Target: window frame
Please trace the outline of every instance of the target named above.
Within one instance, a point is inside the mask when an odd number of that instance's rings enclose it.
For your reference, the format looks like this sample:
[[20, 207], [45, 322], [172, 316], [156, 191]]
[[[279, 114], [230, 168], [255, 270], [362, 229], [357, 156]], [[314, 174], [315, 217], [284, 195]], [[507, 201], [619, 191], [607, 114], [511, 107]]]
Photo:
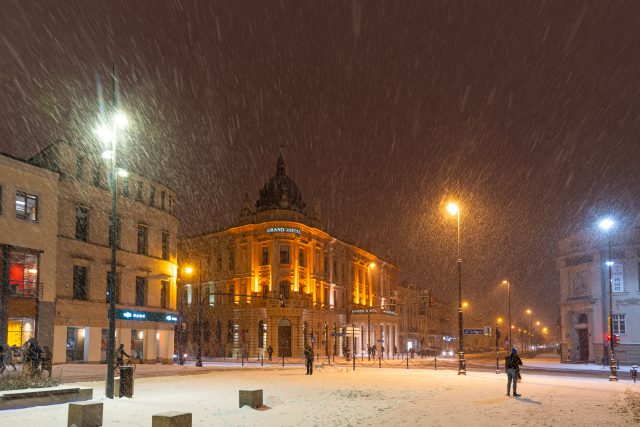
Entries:
[[[281, 244], [280, 247], [280, 264], [283, 265], [290, 265], [291, 263], [290, 250], [290, 245], [286, 244]], [[285, 249], [287, 250], [282, 250]]]
[[[138, 307], [144, 307], [147, 305], [148, 291], [148, 278], [141, 276], [136, 276], [135, 283], [135, 298], [134, 305]], [[139, 285], [142, 284], [142, 294], [140, 294], [140, 290]], [[142, 301], [141, 305], [139, 298], [142, 297]]]
[[[148, 252], [149, 230], [149, 226], [138, 222], [137, 231], [137, 254], [142, 255], [148, 256]], [[144, 230], [143, 234], [140, 230]], [[142, 236], [142, 241], [140, 240]], [[142, 242], [142, 247], [141, 245]]]
[[[90, 209], [83, 205], [75, 205], [75, 240], [86, 242], [90, 241], [89, 240], [90, 234]], [[86, 211], [86, 215], [84, 219], [85, 224], [84, 227], [84, 235], [81, 223], [81, 218], [78, 213], [85, 213]]]
[[170, 234], [167, 230], [163, 230], [162, 232], [161, 249], [161, 258], [164, 260], [170, 260]]
[[[76, 300], [89, 301], [89, 276], [88, 267], [80, 265], [74, 264], [73, 267], [72, 279], [73, 283], [72, 295], [72, 299]], [[77, 281], [81, 277], [83, 278], [82, 282]], [[82, 271], [82, 275], [78, 274]]]
[[[16, 190], [15, 201], [15, 208], [16, 218], [22, 220], [32, 222], [38, 222], [38, 217], [39, 205], [38, 196], [21, 190]], [[24, 209], [21, 213], [18, 209], [18, 200], [21, 196], [23, 199]], [[31, 209], [31, 213], [27, 212], [29, 208], [29, 200], [33, 200], [33, 204]]]
[[627, 335], [626, 326], [626, 314], [624, 313], [612, 314], [612, 331], [614, 335]]

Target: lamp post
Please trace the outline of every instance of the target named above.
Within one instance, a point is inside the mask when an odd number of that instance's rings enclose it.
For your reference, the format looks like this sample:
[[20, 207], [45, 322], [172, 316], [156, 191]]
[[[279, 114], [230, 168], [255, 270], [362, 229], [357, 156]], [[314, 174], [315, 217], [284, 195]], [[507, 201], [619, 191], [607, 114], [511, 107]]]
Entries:
[[533, 330], [532, 325], [533, 327], [532, 316], [532, 311], [531, 309], [527, 309], [526, 312], [529, 316], [530, 320], [530, 343], [530, 350], [533, 351], [533, 337], [532, 339], [533, 334]]
[[608, 275], [609, 287], [608, 291], [609, 295], [609, 309], [608, 328], [610, 340], [609, 346], [610, 350], [610, 372], [609, 381], [618, 381], [617, 371], [614, 351], [615, 339], [613, 333], [613, 321], [612, 288], [612, 265], [613, 263], [611, 259], [611, 237], [609, 232], [616, 223], [610, 218], [603, 218], [599, 224], [599, 228], [607, 234], [608, 244], [608, 259], [606, 263], [608, 267]]
[[458, 300], [459, 304], [458, 311], [458, 323], [459, 329], [458, 333], [459, 345], [459, 362], [458, 375], [466, 375], [466, 364], [464, 358], [463, 314], [462, 301], [462, 264], [460, 246], [461, 237], [460, 228], [460, 209], [458, 205], [452, 202], [447, 205], [447, 210], [451, 215], [455, 215], [457, 219], [457, 258], [458, 280]]
[[[100, 123], [95, 130], [96, 134], [108, 149], [101, 154], [105, 160], [110, 160], [109, 184], [111, 192], [110, 250], [110, 274], [108, 286], [109, 295], [108, 316], [109, 324], [107, 348], [107, 376], [105, 390], [106, 398], [114, 399], [115, 359], [116, 303], [116, 273], [117, 239], [117, 175], [127, 176], [126, 172], [117, 170], [116, 158], [117, 138], [119, 132], [128, 126], [127, 116], [122, 112], [117, 110], [109, 117], [101, 117]], [[114, 93], [116, 93], [115, 77], [113, 76]]]
[[499, 316], [496, 321], [495, 335], [496, 357], [496, 374], [499, 374], [499, 343], [500, 333], [499, 326], [501, 326], [503, 319]]
[[511, 309], [510, 288], [510, 282], [507, 280], [503, 280], [502, 283], [507, 285], [508, 295], [508, 329], [508, 335], [509, 345], [511, 348], [512, 344], [512, 334], [511, 313]]

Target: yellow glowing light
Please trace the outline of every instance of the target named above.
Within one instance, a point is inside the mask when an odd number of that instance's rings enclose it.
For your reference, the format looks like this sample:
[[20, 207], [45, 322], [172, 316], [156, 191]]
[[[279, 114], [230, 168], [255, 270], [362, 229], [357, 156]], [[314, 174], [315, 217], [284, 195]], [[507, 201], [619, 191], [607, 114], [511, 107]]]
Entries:
[[144, 335], [144, 331], [139, 331], [138, 336], [139, 339], [143, 339]]
[[532, 313], [531, 309], [527, 309], [526, 312], [526, 313], [530, 315], [531, 313], [532, 315]]
[[186, 266], [184, 269], [184, 271], [186, 275], [190, 275], [192, 274], [194, 270], [193, 267], [189, 266]]
[[451, 202], [447, 205], [446, 210], [447, 210], [449, 214], [454, 215], [458, 214], [460, 210], [459, 207], [456, 203], [452, 202]]
[[548, 328], [546, 327], [545, 326], [542, 330], [542, 332], [546, 334], [548, 332]]
[[536, 321], [536, 326], [540, 326], [541, 322], [540, 324], [540, 321]]
[[376, 267], [376, 263], [374, 262], [370, 262], [369, 264], [369, 268], [374, 269]]
[[503, 320], [500, 316], [497, 320], [497, 323], [500, 324], [504, 321]]
[[469, 305], [468, 302], [467, 303], [466, 301], [462, 303], [462, 307], [464, 308], [468, 308]]

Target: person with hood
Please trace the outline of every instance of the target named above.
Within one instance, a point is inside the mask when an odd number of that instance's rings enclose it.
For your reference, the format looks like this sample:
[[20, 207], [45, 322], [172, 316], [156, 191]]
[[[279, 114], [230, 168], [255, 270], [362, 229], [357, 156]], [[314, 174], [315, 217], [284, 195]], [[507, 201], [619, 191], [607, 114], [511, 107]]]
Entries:
[[307, 347], [304, 351], [305, 360], [306, 368], [306, 375], [312, 375], [313, 373], [314, 352], [311, 346], [307, 346]]
[[271, 361], [272, 361], [272, 359], [273, 349], [271, 345], [269, 345], [267, 349], [268, 356], [268, 360]]
[[516, 348], [515, 347], [511, 349], [511, 354], [505, 358], [505, 370], [507, 374], [508, 378], [507, 389], [507, 396], [510, 396], [511, 386], [513, 383], [513, 397], [520, 397], [521, 395], [516, 392], [519, 375], [519, 367], [523, 364], [519, 356]]

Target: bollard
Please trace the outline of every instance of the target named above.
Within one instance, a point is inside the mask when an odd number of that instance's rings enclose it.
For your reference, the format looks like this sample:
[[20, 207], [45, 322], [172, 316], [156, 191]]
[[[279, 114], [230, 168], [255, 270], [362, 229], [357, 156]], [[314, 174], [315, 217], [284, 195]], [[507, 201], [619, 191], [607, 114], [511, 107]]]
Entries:
[[380, 356], [379, 358], [379, 368], [381, 368], [381, 362], [382, 358]]
[[244, 355], [243, 353], [241, 360], [241, 366], [244, 366]]
[[264, 355], [261, 355], [261, 366], [264, 366]]
[[434, 370], [437, 370], [437, 357], [434, 357]]
[[253, 408], [258, 408], [263, 406], [263, 389], [257, 390], [239, 390], [239, 407], [241, 408], [246, 405], [247, 405]]
[[69, 403], [68, 412], [68, 426], [83, 427], [97, 427], [103, 425], [103, 403], [88, 401], [86, 402], [81, 402]]
[[282, 367], [286, 366], [285, 365], [285, 358], [284, 353], [283, 351], [282, 360]]
[[185, 412], [171, 411], [168, 412], [157, 414], [152, 415], [152, 427], [192, 427], [192, 414]]
[[406, 369], [409, 369], [409, 359], [407, 354], [406, 365]]

